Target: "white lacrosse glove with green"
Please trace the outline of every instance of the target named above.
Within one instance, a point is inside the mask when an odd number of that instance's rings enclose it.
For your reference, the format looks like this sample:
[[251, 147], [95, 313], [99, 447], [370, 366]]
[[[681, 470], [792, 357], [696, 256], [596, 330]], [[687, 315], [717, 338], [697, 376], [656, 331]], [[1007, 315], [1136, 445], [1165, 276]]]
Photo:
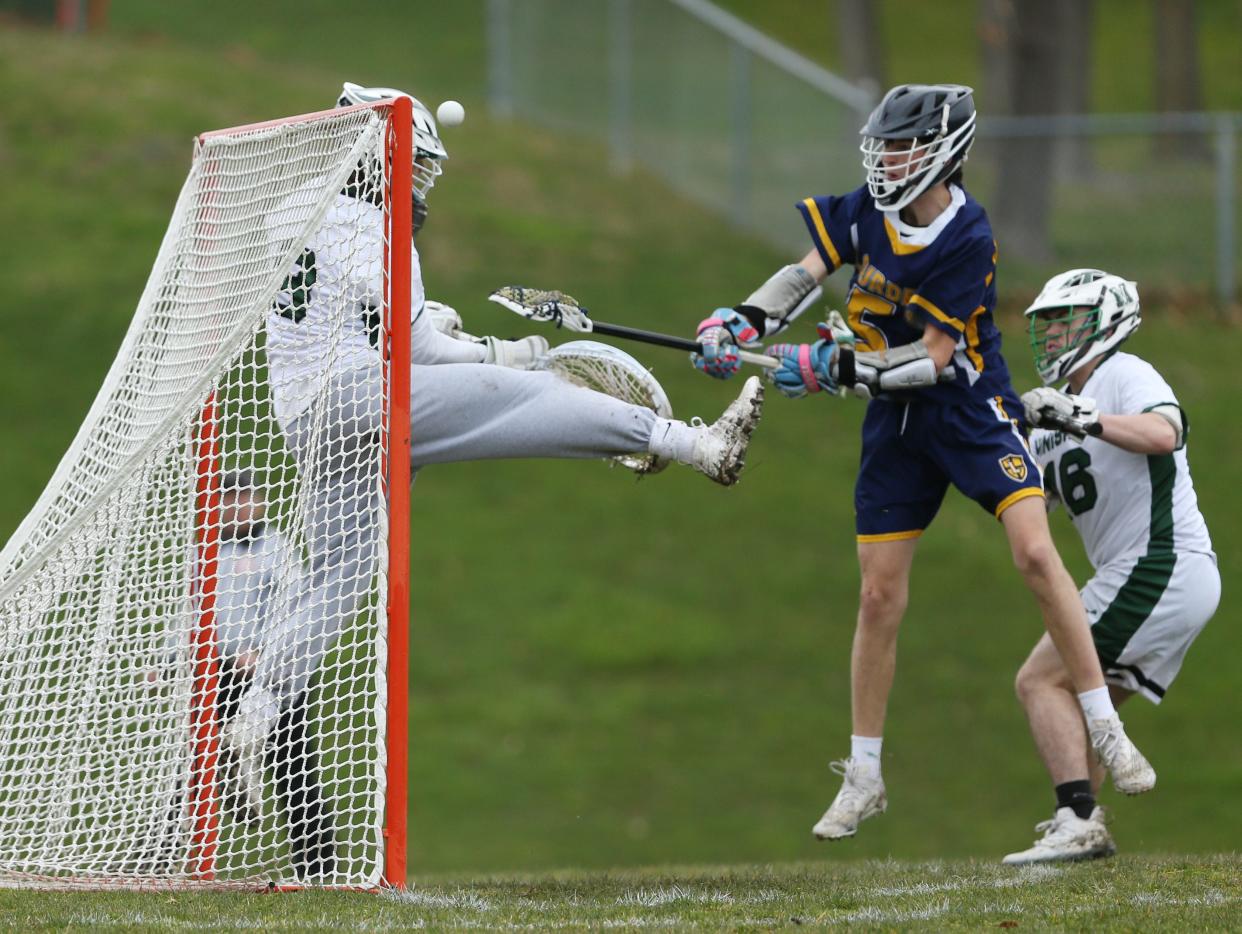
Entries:
[[1029, 426], [1062, 431], [1080, 440], [1088, 436], [1099, 436], [1104, 429], [1100, 423], [1097, 403], [1092, 399], [1063, 392], [1051, 387], [1038, 387], [1022, 395], [1025, 416]]
[[477, 343], [485, 344], [486, 350], [483, 363], [518, 369], [530, 369], [548, 352], [550, 344], [546, 339], [538, 335], [533, 335], [518, 339], [507, 340], [489, 336], [476, 339]]

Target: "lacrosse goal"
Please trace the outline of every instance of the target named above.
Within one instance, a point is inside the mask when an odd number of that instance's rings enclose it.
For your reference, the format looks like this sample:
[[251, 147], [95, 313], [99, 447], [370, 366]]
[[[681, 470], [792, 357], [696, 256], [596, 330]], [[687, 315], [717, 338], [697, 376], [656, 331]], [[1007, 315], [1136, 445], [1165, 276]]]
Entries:
[[[128, 333], [85, 421], [40, 498], [0, 555], [0, 885], [69, 887], [402, 886], [405, 879], [411, 139], [410, 100], [397, 99], [205, 134], [195, 141], [192, 166]], [[315, 340], [302, 342], [294, 363], [303, 399], [284, 419], [273, 394], [272, 326], [296, 327], [326, 263], [333, 262], [339, 281], [375, 280], [374, 302], [343, 288], [316, 296]], [[247, 774], [225, 740], [239, 702], [264, 670], [278, 706], [257, 773]], [[377, 431], [345, 440], [323, 399], [342, 368], [383, 394]], [[342, 469], [332, 456], [308, 456], [347, 442], [355, 452], [350, 481], [367, 495], [333, 498]], [[267, 514], [238, 519], [235, 489], [221, 478], [246, 476]], [[331, 215], [335, 235], [317, 269], [305, 245]], [[361, 528], [375, 531], [352, 564], [339, 562], [340, 540]], [[280, 533], [281, 547], [256, 547], [263, 531]], [[368, 320], [361, 353], [357, 339], [359, 314]]]

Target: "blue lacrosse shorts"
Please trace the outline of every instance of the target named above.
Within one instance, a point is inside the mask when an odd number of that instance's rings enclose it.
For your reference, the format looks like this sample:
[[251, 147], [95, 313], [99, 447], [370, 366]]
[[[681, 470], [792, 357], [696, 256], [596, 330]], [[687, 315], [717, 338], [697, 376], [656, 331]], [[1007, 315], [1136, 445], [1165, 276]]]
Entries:
[[972, 399], [964, 404], [948, 405], [919, 398], [899, 399], [880, 398], [870, 401], [863, 423], [860, 470], [855, 488], [856, 533], [858, 542], [877, 542], [917, 538], [936, 516], [950, 483], [999, 519], [1006, 508], [1025, 497], [1043, 496], [1041, 473], [1026, 444], [1021, 403], [1010, 388], [1001, 395]]

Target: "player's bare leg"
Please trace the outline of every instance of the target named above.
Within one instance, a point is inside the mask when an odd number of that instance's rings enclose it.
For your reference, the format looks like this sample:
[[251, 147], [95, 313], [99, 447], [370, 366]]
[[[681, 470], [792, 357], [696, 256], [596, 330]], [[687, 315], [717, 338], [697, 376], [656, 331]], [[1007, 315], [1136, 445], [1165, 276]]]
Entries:
[[1015, 683], [1015, 690], [1026, 714], [1037, 750], [1054, 785], [1089, 779], [1091, 761], [1096, 759], [1090, 748], [1084, 717], [1075, 695], [1074, 688], [1060, 656], [1046, 632], [1037, 643], [1019, 671]]
[[[1094, 797], [1102, 782], [1104, 770], [1090, 744], [1083, 715], [1062, 659], [1046, 633], [1037, 643], [1018, 673], [1015, 684], [1016, 693], [1026, 713], [1037, 750], [1056, 789], [1058, 806], [1053, 818], [1038, 824], [1036, 830], [1043, 834], [1030, 848], [1006, 855], [1004, 862], [1009, 865], [1088, 859], [1112, 855], [1117, 850], [1107, 828], [1105, 809], [1096, 806]], [[1116, 703], [1118, 693], [1109, 686]]]
[[909, 576], [918, 539], [912, 538], [893, 541], [859, 543], [857, 550], [861, 579], [859, 608], [851, 658], [852, 727], [855, 735], [877, 737], [883, 734], [888, 699], [894, 679], [898, 630], [908, 604]]
[[1126, 735], [1105, 688], [1105, 682], [1080, 596], [1052, 541], [1042, 498], [1031, 497], [1017, 501], [1000, 516], [1009, 539], [1015, 563], [1039, 605], [1047, 632], [1061, 659], [1081, 703], [1092, 703], [1091, 710], [1084, 706], [1090, 742], [1112, 777], [1116, 788], [1126, 794], [1138, 794], [1154, 788], [1156, 777], [1154, 770]]
[[[897, 541], [860, 543], [857, 547], [861, 577], [860, 602], [851, 658], [851, 674], [853, 745], [882, 738], [888, 699], [895, 675], [897, 634], [908, 603], [908, 581], [917, 541], [916, 537]], [[840, 839], [855, 835], [859, 822], [886, 810], [887, 801], [878, 758], [852, 756], [848, 759], [832, 763], [833, 771], [843, 776], [843, 785], [830, 807], [812, 829], [818, 839]]]

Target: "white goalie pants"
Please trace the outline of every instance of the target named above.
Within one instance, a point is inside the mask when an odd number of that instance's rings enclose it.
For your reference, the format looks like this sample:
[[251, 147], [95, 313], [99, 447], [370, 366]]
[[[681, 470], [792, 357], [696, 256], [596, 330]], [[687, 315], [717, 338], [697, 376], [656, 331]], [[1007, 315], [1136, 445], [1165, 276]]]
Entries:
[[[264, 638], [253, 684], [271, 691], [285, 708], [306, 690], [310, 678], [345, 627], [364, 606], [377, 565], [383, 513], [381, 509], [382, 401], [380, 384], [373, 370], [356, 370], [341, 374], [313, 407], [286, 426], [286, 442], [295, 457], [303, 483], [304, 530], [310, 566], [282, 604]], [[654, 411], [570, 384], [549, 372], [513, 370], [484, 364], [411, 366], [411, 471], [430, 464], [506, 458], [603, 458], [622, 453], [646, 452], [656, 418]]]

